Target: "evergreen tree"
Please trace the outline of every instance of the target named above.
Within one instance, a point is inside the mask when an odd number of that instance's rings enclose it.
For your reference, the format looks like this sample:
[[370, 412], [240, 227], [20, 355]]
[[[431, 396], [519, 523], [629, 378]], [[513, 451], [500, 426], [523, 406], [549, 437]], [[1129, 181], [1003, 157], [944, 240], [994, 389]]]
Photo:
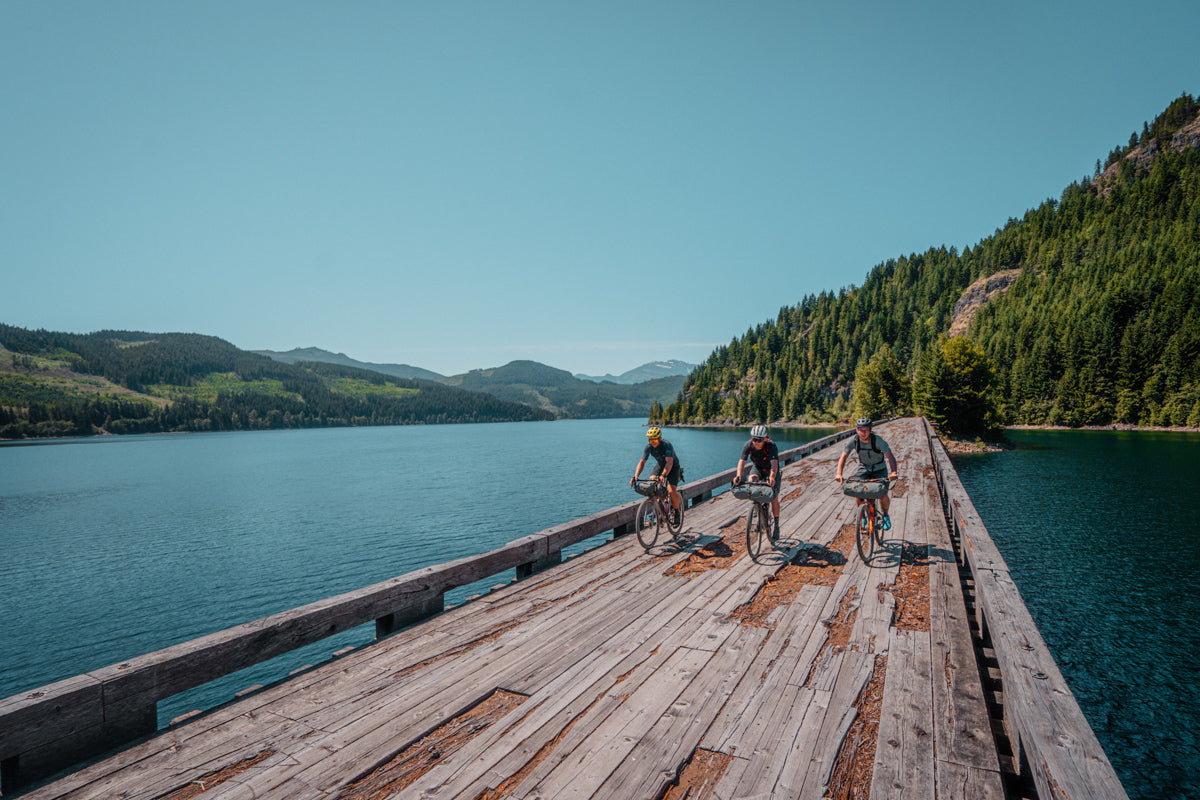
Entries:
[[993, 375], [991, 364], [980, 348], [964, 336], [941, 338], [937, 345], [929, 350], [918, 366], [914, 382], [913, 397], [914, 404], [919, 412], [955, 435], [964, 436], [990, 434], [996, 426], [996, 416], [991, 394]]
[[904, 365], [897, 359], [888, 345], [883, 345], [868, 362], [860, 364], [856, 371], [852, 395], [854, 402], [854, 416], [859, 417], [879, 418], [887, 416], [908, 414], [911, 409], [912, 387]]

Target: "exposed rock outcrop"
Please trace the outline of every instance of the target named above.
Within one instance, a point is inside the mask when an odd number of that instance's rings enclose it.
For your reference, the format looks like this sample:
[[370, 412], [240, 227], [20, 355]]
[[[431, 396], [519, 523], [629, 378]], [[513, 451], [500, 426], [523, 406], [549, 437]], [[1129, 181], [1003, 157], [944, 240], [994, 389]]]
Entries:
[[989, 302], [1005, 293], [1022, 273], [1021, 268], [1003, 271], [978, 279], [966, 289], [955, 304], [949, 332], [950, 336], [966, 335], [971, 323], [978, 311]]

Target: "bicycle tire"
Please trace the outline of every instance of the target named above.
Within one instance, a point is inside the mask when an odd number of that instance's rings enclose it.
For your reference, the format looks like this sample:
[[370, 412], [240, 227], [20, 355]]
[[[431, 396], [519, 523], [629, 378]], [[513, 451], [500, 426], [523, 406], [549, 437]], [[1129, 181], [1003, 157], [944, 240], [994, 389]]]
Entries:
[[872, 504], [864, 502], [858, 506], [856, 530], [856, 545], [859, 553], [864, 563], [868, 563], [872, 560], [875, 549], [875, 535], [871, 510]]
[[[670, 512], [666, 521], [668, 529], [677, 542], [680, 538], [680, 534], [683, 528], [684, 510], [685, 505], [681, 497], [681, 502], [678, 511], [678, 521], [675, 523], [675, 514]], [[668, 500], [667, 507], [670, 508]]]
[[661, 525], [656, 504], [654, 498], [646, 498], [638, 507], [635, 522], [635, 527], [638, 540], [647, 551], [653, 547], [657, 540]]
[[767, 524], [763, 516], [768, 515], [764, 506], [757, 503], [751, 503], [747, 521], [746, 535], [747, 539], [747, 550], [755, 561], [764, 550], [763, 541], [767, 536], [766, 528]]

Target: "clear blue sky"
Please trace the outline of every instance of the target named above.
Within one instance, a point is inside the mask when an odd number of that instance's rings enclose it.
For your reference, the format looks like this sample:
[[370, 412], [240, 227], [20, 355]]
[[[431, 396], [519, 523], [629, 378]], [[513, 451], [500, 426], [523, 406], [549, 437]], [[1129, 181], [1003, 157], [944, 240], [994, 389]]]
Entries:
[[450, 375], [527, 358], [579, 373], [619, 373], [653, 359], [696, 361], [807, 295], [860, 283], [873, 265], [934, 246], [970, 246], [1082, 177], [1183, 92], [1200, 95], [1200, 4], [1197, 0], [945, 2], [526, 2], [83, 1], [3, 0], [0, 11], [0, 323], [83, 333], [108, 328], [209, 333], [247, 349], [323, 348], [366, 361], [407, 363]]

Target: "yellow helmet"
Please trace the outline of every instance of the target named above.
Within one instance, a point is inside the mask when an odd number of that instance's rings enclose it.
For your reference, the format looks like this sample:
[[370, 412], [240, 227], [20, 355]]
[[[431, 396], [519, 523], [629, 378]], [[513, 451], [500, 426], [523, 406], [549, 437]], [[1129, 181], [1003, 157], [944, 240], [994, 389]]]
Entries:
[[655, 426], [648, 429], [646, 433], [646, 437], [651, 440], [660, 439], [662, 435], [659, 427]]

